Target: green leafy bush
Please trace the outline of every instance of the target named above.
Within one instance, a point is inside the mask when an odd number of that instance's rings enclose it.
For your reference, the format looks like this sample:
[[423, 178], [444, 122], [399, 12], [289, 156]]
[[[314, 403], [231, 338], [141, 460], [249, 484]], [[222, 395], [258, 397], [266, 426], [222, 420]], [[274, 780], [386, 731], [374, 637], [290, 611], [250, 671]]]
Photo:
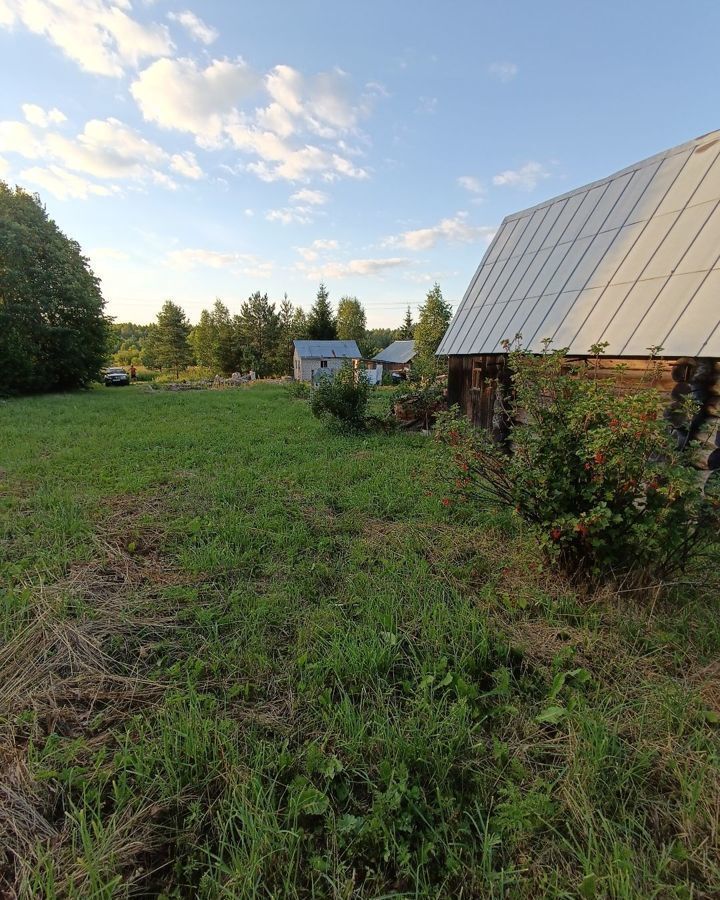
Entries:
[[329, 375], [321, 378], [311, 397], [311, 408], [314, 415], [336, 428], [358, 431], [365, 427], [368, 402], [371, 388], [363, 372], [355, 370], [349, 363], [345, 363], [333, 376]]
[[307, 382], [299, 381], [292, 381], [286, 386], [286, 390], [290, 397], [294, 399], [310, 401], [312, 389]]
[[594, 369], [583, 373], [559, 350], [537, 356], [517, 350], [509, 353], [508, 364], [513, 374], [504, 412], [510, 424], [507, 446], [501, 446], [452, 412], [442, 417], [436, 435], [451, 447], [454, 466], [454, 488], [444, 504], [473, 500], [513, 506], [520, 516], [537, 528], [548, 553], [568, 572], [596, 578], [632, 573], [642, 579], [664, 577], [685, 567], [690, 558], [717, 540], [720, 532], [720, 503], [703, 487], [693, 464], [692, 448], [680, 453], [659, 413], [660, 396], [652, 384], [652, 369], [647, 382], [631, 389], [617, 385], [623, 370]]

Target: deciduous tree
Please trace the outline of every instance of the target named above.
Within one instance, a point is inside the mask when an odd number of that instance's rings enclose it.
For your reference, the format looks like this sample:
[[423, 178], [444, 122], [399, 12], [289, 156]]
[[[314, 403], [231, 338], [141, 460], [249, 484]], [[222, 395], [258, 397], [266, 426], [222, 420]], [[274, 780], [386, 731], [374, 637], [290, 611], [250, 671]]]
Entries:
[[0, 392], [29, 392], [76, 388], [87, 384], [97, 377], [108, 353], [108, 325], [99, 280], [92, 271], [78, 244], [66, 236], [48, 216], [38, 196], [0, 182]]

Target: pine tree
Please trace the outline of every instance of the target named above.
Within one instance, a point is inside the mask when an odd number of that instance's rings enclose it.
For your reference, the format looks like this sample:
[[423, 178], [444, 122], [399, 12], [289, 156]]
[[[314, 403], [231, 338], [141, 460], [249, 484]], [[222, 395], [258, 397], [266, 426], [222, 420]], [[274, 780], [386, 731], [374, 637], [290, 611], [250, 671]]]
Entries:
[[402, 325], [398, 330], [397, 340], [412, 340], [414, 336], [415, 324], [413, 321], [410, 307], [409, 305]]
[[261, 376], [272, 374], [273, 358], [276, 352], [279, 334], [279, 321], [274, 304], [270, 303], [267, 296], [256, 292], [242, 305], [238, 321], [239, 331], [247, 364]]
[[215, 301], [211, 315], [217, 336], [217, 346], [214, 367], [220, 372], [227, 375], [242, 368], [243, 360], [242, 339], [235, 321], [227, 308], [218, 297]]
[[191, 349], [188, 339], [191, 327], [184, 312], [179, 306], [168, 300], [164, 304], [157, 316], [157, 327], [153, 336], [154, 352], [159, 364], [164, 367], [175, 370], [176, 378], [179, 378], [180, 369], [184, 369], [190, 362], [192, 357]]
[[443, 299], [439, 284], [435, 283], [432, 289], [428, 292], [425, 303], [420, 307], [418, 322], [414, 330], [415, 348], [420, 358], [433, 358], [436, 351], [449, 325], [452, 315], [452, 306]]
[[333, 340], [337, 338], [337, 328], [336, 323], [329, 300], [329, 294], [324, 284], [321, 281], [316, 297], [316, 301], [311, 310], [308, 317], [308, 338], [316, 340]]

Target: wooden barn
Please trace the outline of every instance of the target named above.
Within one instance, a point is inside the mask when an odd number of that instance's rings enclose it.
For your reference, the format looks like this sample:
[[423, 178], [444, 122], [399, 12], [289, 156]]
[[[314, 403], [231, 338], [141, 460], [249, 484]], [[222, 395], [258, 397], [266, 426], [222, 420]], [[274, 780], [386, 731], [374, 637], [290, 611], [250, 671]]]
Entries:
[[383, 350], [379, 352], [372, 358], [372, 362], [382, 364], [385, 370], [389, 372], [398, 371], [404, 371], [408, 369], [416, 354], [415, 345], [415, 340], [396, 340]]
[[658, 347], [662, 372], [660, 389], [668, 392], [667, 413], [669, 419], [688, 393], [701, 405], [691, 434], [677, 437], [686, 441], [703, 429], [708, 436], [709, 468], [720, 468], [720, 434], [716, 431], [720, 385], [720, 131], [716, 131], [637, 163], [614, 174], [505, 218], [486, 252], [436, 353], [449, 357], [448, 402], [457, 403], [477, 426], [491, 428], [496, 410], [497, 391], [509, 379], [502, 344], [520, 334], [523, 348], [541, 353], [545, 338], [581, 362], [589, 359], [591, 346], [606, 342], [604, 366], [626, 365], [629, 379], [647, 368], [650, 347]]

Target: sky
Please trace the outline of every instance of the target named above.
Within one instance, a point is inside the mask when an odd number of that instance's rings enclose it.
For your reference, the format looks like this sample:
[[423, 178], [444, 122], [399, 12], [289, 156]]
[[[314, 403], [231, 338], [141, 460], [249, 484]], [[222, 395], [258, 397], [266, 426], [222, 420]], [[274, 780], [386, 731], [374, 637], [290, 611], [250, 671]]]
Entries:
[[715, 0], [595, 0], [444, 0], [283, 0], [0, 0], [0, 179], [38, 193], [61, 229], [80, 243], [102, 283], [108, 313], [118, 321], [150, 322], [168, 297], [181, 305], [192, 321], [219, 296], [234, 313], [255, 290], [309, 309], [322, 279], [334, 300], [354, 294], [365, 304], [369, 327], [398, 327], [409, 304], [414, 312], [436, 280], [455, 309], [501, 219], [720, 126], [720, 4]]

